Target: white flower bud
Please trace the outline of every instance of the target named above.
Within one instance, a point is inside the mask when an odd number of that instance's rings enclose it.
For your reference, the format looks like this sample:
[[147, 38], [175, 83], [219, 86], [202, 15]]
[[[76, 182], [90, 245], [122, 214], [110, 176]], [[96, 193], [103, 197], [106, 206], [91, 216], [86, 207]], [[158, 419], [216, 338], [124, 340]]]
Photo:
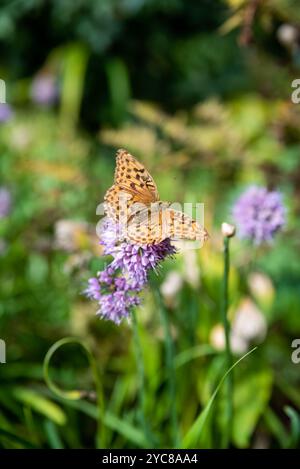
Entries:
[[224, 237], [228, 237], [229, 238], [234, 236], [236, 231], [236, 229], [234, 225], [224, 222], [223, 224], [222, 222], [221, 230]]
[[280, 43], [287, 47], [291, 47], [297, 40], [299, 36], [298, 30], [295, 26], [288, 24], [283, 24], [278, 28], [277, 32], [277, 36]]

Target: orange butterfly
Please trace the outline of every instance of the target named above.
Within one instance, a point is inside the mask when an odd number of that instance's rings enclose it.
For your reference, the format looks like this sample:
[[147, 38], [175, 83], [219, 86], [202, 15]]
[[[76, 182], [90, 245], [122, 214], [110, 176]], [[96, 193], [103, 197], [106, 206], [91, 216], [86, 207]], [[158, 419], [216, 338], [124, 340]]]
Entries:
[[197, 222], [183, 212], [170, 208], [171, 203], [160, 201], [158, 191], [155, 182], [145, 167], [124, 149], [117, 150], [114, 184], [106, 193], [104, 198], [106, 215], [126, 228], [123, 232], [124, 239], [136, 244], [142, 245], [149, 244], [156, 244], [167, 238], [178, 239], [197, 240], [203, 242], [208, 238], [208, 234], [204, 227], [200, 226]]

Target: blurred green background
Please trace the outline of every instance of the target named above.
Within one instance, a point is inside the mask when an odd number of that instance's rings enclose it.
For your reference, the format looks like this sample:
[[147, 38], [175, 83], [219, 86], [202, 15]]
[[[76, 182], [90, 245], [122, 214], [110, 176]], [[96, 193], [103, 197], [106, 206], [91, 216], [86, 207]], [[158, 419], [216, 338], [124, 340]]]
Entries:
[[[300, 171], [300, 105], [291, 103], [292, 81], [300, 76], [300, 6], [296, 0], [245, 1], [241, 0], [77, 0], [11, 0], [0, 4], [0, 78], [6, 82], [6, 105], [0, 109], [0, 185], [11, 192], [11, 211], [0, 219], [0, 338], [7, 342], [7, 364], [0, 364], [0, 446], [6, 448], [41, 447], [66, 448], [99, 446], [99, 432], [108, 448], [131, 448], [147, 446], [137, 415], [138, 385], [132, 329], [126, 322], [119, 327], [95, 317], [97, 306], [83, 297], [87, 279], [105, 264], [94, 230], [98, 219], [95, 212], [113, 178], [115, 150], [123, 146], [143, 162], [155, 178], [162, 200], [205, 202], [205, 223], [212, 238], [201, 251], [187, 251], [164, 263], [158, 277], [154, 276], [137, 312], [146, 376], [146, 414], [157, 447], [171, 446], [170, 402], [163, 331], [153, 290], [161, 290], [162, 306], [167, 312], [174, 342], [179, 432], [184, 436], [207, 403], [225, 371], [221, 317], [222, 249], [221, 222], [231, 220], [231, 206], [242, 190], [252, 183], [281, 190], [288, 213], [288, 223], [273, 245], [259, 249], [233, 238], [230, 285], [230, 318], [240, 317], [239, 338], [232, 346], [236, 359], [257, 343], [260, 347], [235, 368], [234, 421], [231, 446], [239, 448], [295, 447], [299, 446], [300, 366], [291, 362], [292, 340], [300, 336], [300, 274], [299, 251]], [[84, 340], [96, 359], [106, 408], [97, 432], [99, 414], [93, 394], [78, 400], [60, 398], [47, 387], [43, 375], [43, 359], [53, 343], [67, 335]], [[82, 389], [90, 392], [95, 389], [91, 367], [80, 344], [66, 344], [52, 357], [50, 375], [63, 390]], [[221, 388], [195, 446], [202, 448], [222, 447], [224, 428], [224, 394]]]

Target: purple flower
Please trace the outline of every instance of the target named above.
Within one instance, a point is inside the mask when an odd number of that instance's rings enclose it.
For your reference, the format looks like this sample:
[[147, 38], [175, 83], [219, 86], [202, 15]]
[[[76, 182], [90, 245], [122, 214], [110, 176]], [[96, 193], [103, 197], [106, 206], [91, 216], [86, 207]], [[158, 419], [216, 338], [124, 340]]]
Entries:
[[111, 220], [107, 218], [102, 224], [100, 229], [101, 243], [104, 247], [105, 254], [110, 254], [113, 258], [111, 263], [102, 271], [88, 281], [88, 287], [85, 291], [86, 296], [97, 301], [100, 307], [98, 314], [103, 318], [111, 320], [118, 324], [125, 318], [128, 318], [132, 307], [140, 303], [137, 295], [147, 283], [149, 270], [153, 269], [156, 270], [161, 262], [169, 255], [175, 254], [176, 250], [171, 244], [169, 238], [155, 245], [144, 245], [140, 246], [119, 240], [119, 233], [117, 225]]
[[49, 106], [55, 103], [58, 97], [58, 90], [55, 76], [48, 74], [38, 74], [34, 79], [32, 83], [31, 90], [31, 97], [33, 101], [37, 104], [44, 106]]
[[13, 115], [13, 113], [12, 109], [10, 105], [5, 103], [0, 103], [0, 122], [5, 122], [9, 120], [10, 120]]
[[137, 289], [142, 289], [147, 282], [147, 276], [150, 269], [156, 270], [160, 262], [163, 261], [166, 256], [175, 254], [176, 250], [171, 244], [169, 239], [165, 239], [165, 240], [155, 245], [146, 245], [140, 246], [124, 242], [119, 246], [119, 250], [115, 251], [114, 259], [111, 265], [115, 268], [118, 268], [127, 273], [132, 285]]
[[99, 303], [100, 307], [97, 313], [101, 318], [107, 319], [112, 321], [116, 323], [116, 324], [120, 324], [123, 319], [129, 317], [130, 308], [138, 304], [139, 304], [139, 298], [136, 296], [132, 296], [127, 292], [123, 290], [116, 290], [115, 292], [101, 296]]
[[101, 287], [98, 278], [93, 277], [88, 280], [88, 286], [86, 290], [85, 291], [86, 296], [91, 299], [98, 300], [100, 300], [101, 295], [100, 290], [101, 292]]
[[4, 187], [0, 187], [0, 219], [5, 217], [9, 214], [11, 206], [11, 196], [9, 191]]
[[114, 222], [107, 217], [102, 220], [100, 225], [98, 234], [101, 239], [100, 244], [104, 245], [104, 253], [107, 254], [111, 254], [115, 253], [116, 245], [118, 242], [119, 237], [119, 233], [118, 224]]
[[88, 280], [88, 287], [85, 291], [86, 296], [89, 298], [97, 301], [100, 307], [97, 313], [99, 316], [105, 319], [111, 320], [117, 324], [119, 324], [123, 318], [127, 318], [131, 307], [139, 304], [139, 299], [136, 294], [138, 290], [133, 288], [126, 278], [121, 276], [109, 265], [104, 271], [98, 272], [97, 276]]
[[244, 192], [236, 202], [233, 208], [233, 216], [238, 228], [238, 233], [241, 238], [248, 239], [258, 245], [264, 242], [270, 242], [278, 231], [282, 228], [285, 223], [285, 209], [282, 200], [281, 194], [277, 191], [269, 191], [264, 187], [251, 186]]

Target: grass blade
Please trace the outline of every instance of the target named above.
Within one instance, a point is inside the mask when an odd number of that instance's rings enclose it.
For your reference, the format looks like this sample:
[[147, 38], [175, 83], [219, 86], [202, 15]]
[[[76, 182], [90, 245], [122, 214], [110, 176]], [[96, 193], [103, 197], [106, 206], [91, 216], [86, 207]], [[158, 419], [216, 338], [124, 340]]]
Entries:
[[196, 448], [202, 431], [211, 408], [218, 393], [223, 383], [230, 372], [243, 360], [253, 352], [257, 349], [257, 346], [244, 355], [231, 366], [223, 376], [207, 404], [183, 439], [183, 443], [182, 448]]
[[298, 413], [291, 407], [287, 405], [284, 409], [285, 413], [287, 414], [291, 421], [291, 432], [289, 440], [287, 446], [287, 448], [297, 448], [297, 446], [300, 440], [300, 417]]

